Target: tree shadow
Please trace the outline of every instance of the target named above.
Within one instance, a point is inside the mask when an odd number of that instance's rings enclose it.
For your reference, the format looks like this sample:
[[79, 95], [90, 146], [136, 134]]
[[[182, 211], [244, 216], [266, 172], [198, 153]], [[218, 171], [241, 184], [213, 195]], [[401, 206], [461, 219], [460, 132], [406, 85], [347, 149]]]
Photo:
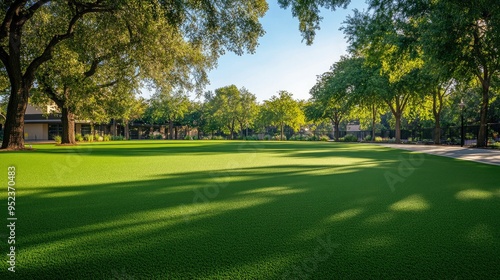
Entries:
[[[303, 145], [265, 144], [267, 152], [281, 156], [299, 159], [292, 164], [258, 166], [203, 172], [182, 172], [156, 175], [145, 180], [115, 183], [74, 186], [25, 187], [27, 195], [18, 198], [18, 259], [16, 276], [26, 279], [183, 279], [203, 278], [220, 279], [267, 279], [300, 278], [320, 279], [343, 278], [357, 279], [364, 278], [404, 279], [439, 278], [444, 279], [499, 278], [500, 270], [497, 265], [500, 254], [500, 184], [496, 178], [500, 167], [484, 166], [435, 157], [425, 157], [424, 163], [401, 175], [401, 158], [408, 158], [411, 153], [386, 149], [379, 152], [364, 151], [344, 152], [341, 146], [321, 145], [320, 151], [309, 150]], [[390, 173], [404, 178], [391, 190], [385, 175]], [[336, 164], [335, 156], [354, 158], [349, 164]], [[317, 158], [314, 164], [300, 164], [301, 158]], [[183, 147], [174, 147], [168, 150], [175, 154], [187, 152]], [[221, 147], [214, 152], [234, 151], [238, 146]], [[107, 150], [95, 150], [92, 155], [117, 154]], [[131, 150], [129, 156], [144, 152], [141, 148]], [[193, 153], [203, 153], [204, 145]], [[3, 274], [6, 270], [5, 260], [1, 266]]]

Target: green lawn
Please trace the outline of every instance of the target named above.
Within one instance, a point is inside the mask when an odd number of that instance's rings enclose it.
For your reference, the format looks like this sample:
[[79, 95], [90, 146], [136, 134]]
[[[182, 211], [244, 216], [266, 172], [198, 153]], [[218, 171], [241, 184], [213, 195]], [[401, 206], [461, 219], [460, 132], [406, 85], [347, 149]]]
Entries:
[[76, 147], [57, 147], [53, 145], [35, 145], [36, 151], [0, 152], [1, 211], [4, 223], [0, 232], [2, 248], [0, 279], [13, 275], [7, 269], [7, 167], [16, 166], [16, 279], [370, 279], [500, 279], [500, 167], [428, 155], [423, 155], [371, 145], [299, 142], [149, 141], [81, 144]]

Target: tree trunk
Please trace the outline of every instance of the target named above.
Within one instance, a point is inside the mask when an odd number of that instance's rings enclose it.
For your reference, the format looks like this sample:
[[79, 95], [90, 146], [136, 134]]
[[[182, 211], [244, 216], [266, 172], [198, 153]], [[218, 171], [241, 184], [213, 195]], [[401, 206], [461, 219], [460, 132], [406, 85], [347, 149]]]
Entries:
[[485, 80], [484, 82], [483, 80], [482, 93], [482, 98], [480, 116], [480, 126], [479, 130], [477, 143], [477, 147], [486, 147], [487, 145], [487, 119], [488, 115], [489, 93], [489, 83]]
[[28, 100], [30, 86], [21, 86], [21, 81], [14, 81], [11, 76], [11, 92], [8, 104], [4, 130], [3, 142], [1, 147], [2, 149], [17, 150], [24, 149], [24, 118]]
[[398, 112], [398, 113], [394, 115], [396, 120], [395, 129], [395, 143], [400, 144], [401, 142], [401, 119], [402, 113]]
[[62, 114], [61, 118], [62, 122], [62, 140], [61, 144], [67, 144], [72, 145], [76, 144], [75, 135], [75, 117], [73, 113], [68, 108], [64, 107], [62, 109]]
[[116, 138], [117, 134], [117, 123], [115, 118], [113, 118], [112, 121], [112, 129], [111, 133], [113, 137], [114, 135]]
[[440, 116], [438, 115], [436, 116], [435, 117], [435, 124], [434, 139], [434, 143], [437, 144], [441, 144], [441, 131], [440, 120]]
[[375, 130], [376, 118], [376, 107], [377, 106], [373, 105], [372, 112], [372, 137], [371, 141], [374, 142], [375, 140], [375, 136], [376, 128]]
[[173, 139], [177, 140], [178, 138], [178, 128], [176, 125], [174, 128], [175, 134], [175, 138]]
[[125, 125], [124, 128], [124, 132], [125, 140], [129, 140], [130, 139], [130, 135], [129, 124], [128, 120], [124, 120]]
[[340, 137], [339, 124], [341, 124], [337, 121], [332, 122], [334, 123], [334, 139], [337, 143], [339, 141]]
[[280, 141], [283, 141], [284, 129], [284, 125], [282, 121], [281, 124], [280, 130], [281, 132], [280, 137]]
[[173, 121], [171, 120], [169, 120], [169, 127], [168, 132], [169, 136], [168, 139], [171, 140], [173, 139], [173, 129], [174, 131]]

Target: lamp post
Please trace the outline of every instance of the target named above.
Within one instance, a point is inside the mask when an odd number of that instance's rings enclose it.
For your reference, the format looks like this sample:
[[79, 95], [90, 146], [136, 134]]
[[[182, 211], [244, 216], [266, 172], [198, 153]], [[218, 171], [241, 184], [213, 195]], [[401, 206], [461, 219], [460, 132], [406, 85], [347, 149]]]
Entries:
[[465, 106], [465, 104], [462, 99], [459, 105], [459, 106], [461, 110], [461, 147], [465, 146], [464, 145], [465, 140], [464, 129], [464, 119], [463, 110]]

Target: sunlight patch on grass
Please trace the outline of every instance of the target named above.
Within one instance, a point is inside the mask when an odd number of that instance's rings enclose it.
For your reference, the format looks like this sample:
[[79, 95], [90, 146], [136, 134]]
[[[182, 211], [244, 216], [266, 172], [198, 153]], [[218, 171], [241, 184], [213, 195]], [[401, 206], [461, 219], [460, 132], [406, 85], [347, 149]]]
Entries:
[[364, 220], [364, 224], [369, 225], [377, 226], [381, 224], [387, 223], [394, 219], [395, 218], [395, 214], [393, 213], [386, 212], [384, 213], [380, 213], [369, 217]]
[[354, 209], [349, 209], [333, 215], [329, 217], [324, 221], [328, 222], [338, 222], [343, 221], [354, 218], [364, 212], [365, 211], [361, 208], [352, 208]]
[[495, 194], [494, 192], [477, 189], [468, 189], [458, 192], [455, 196], [455, 198], [459, 200], [476, 200], [480, 199], [482, 200], [494, 198]]
[[301, 193], [307, 191], [304, 189], [298, 189], [287, 187], [266, 187], [268, 188], [263, 188], [252, 190], [242, 192], [238, 193], [243, 195], [250, 194], [257, 194], [276, 195], [281, 195], [292, 194]]
[[412, 195], [391, 205], [389, 208], [390, 209], [394, 211], [401, 211], [405, 212], [407, 211], [412, 212], [428, 210], [430, 209], [430, 204], [420, 195]]
[[393, 245], [395, 242], [394, 238], [389, 236], [377, 236], [375, 237], [369, 237], [361, 241], [360, 242], [357, 247], [362, 250], [368, 250], [376, 248], [385, 247]]
[[45, 193], [41, 192], [39, 195], [40, 198], [58, 198], [75, 196], [84, 195], [90, 193], [90, 191], [62, 191], [60, 192], [55, 192]]

